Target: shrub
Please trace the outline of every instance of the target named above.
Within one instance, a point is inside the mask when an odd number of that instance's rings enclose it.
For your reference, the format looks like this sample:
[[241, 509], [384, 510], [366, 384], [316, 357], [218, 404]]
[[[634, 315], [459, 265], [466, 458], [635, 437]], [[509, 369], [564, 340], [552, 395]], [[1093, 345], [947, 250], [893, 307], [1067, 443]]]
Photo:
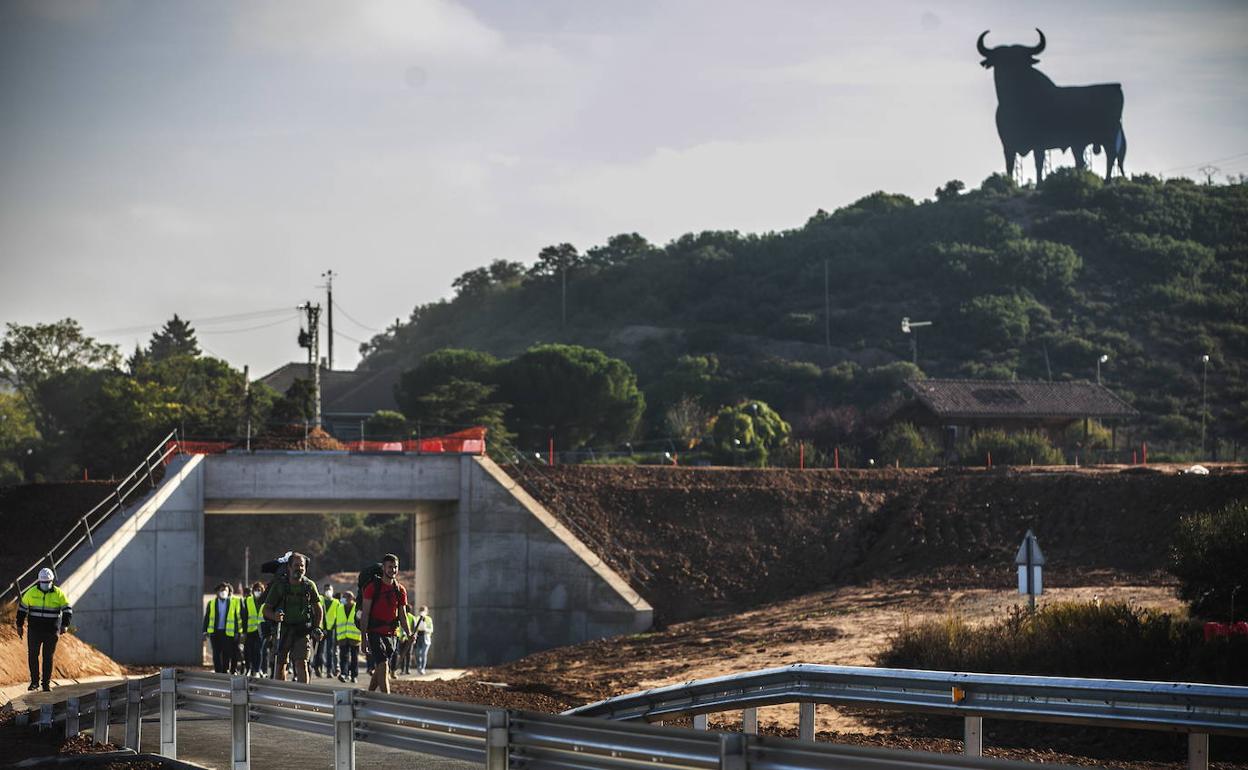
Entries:
[[1065, 462], [1061, 452], [1053, 446], [1044, 434], [1031, 431], [1009, 434], [999, 430], [986, 430], [975, 433], [960, 443], [958, 450], [964, 465], [977, 465], [985, 463], [990, 452], [994, 465], [1060, 464]]
[[885, 432], [879, 441], [879, 454], [885, 464], [899, 463], [906, 466], [924, 466], [933, 464], [936, 458], [937, 450], [933, 442], [920, 430], [910, 422], [892, 424]]
[[1182, 517], [1171, 551], [1171, 571], [1180, 581], [1179, 596], [1188, 602], [1194, 614], [1226, 620], [1248, 618], [1243, 606], [1248, 600], [1248, 534], [1248, 501], [1239, 500], [1219, 510]]

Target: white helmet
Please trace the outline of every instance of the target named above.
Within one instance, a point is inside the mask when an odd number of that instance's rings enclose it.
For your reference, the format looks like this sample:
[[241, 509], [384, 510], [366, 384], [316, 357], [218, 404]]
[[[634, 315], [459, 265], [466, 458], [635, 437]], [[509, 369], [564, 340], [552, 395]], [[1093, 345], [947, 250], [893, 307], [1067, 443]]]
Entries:
[[52, 569], [44, 567], [38, 572], [38, 581], [50, 583], [55, 580], [55, 575]]

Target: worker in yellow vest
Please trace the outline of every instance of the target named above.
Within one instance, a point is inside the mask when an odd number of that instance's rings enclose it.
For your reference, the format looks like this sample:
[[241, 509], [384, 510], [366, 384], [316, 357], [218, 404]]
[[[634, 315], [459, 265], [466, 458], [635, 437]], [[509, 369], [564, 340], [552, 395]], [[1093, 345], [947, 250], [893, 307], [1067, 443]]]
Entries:
[[414, 625], [415, 637], [415, 648], [417, 660], [417, 674], [422, 675], [426, 674], [428, 654], [431, 643], [433, 631], [433, 623], [427, 606], [421, 606]]
[[216, 596], [207, 603], [204, 619], [204, 638], [210, 640], [212, 648], [214, 672], [221, 673], [230, 673], [234, 663], [236, 644], [235, 637], [242, 629], [240, 621], [241, 603], [237, 597], [233, 597], [230, 585], [223, 582], [216, 586]]
[[256, 581], [250, 588], [248, 594], [242, 604], [245, 629], [244, 655], [246, 666], [245, 672], [249, 677], [258, 678], [262, 670], [261, 659], [262, 641], [260, 629], [260, 625], [263, 620], [263, 603], [261, 599], [263, 595], [265, 587], [263, 583]]
[[359, 607], [355, 600], [354, 593], [344, 592], [335, 603], [333, 610], [333, 626], [339, 654], [339, 682], [356, 682], [358, 675], [358, 658], [362, 635], [356, 620], [359, 613]]
[[[60, 635], [69, 628], [72, 617], [72, 608], [65, 593], [54, 584], [55, 575], [52, 569], [42, 568], [37, 575], [37, 583], [29, 588], [21, 595], [16, 618], [17, 635], [20, 639], [23, 635], [25, 622], [29, 619], [29, 635], [27, 639], [30, 680], [29, 691], [40, 688], [40, 672], [43, 692], [50, 691], [54, 652]], [[39, 657], [42, 650], [42, 669]]]

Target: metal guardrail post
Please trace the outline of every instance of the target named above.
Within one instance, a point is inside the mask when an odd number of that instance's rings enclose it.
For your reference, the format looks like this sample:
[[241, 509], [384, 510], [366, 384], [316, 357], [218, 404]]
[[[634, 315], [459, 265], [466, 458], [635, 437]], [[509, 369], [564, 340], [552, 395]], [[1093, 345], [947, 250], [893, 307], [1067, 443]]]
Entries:
[[334, 764], [335, 770], [355, 770], [354, 723], [354, 696], [355, 690], [334, 690]]
[[742, 719], [743, 727], [743, 733], [748, 734], [757, 735], [759, 731], [758, 711], [756, 707], [743, 709]]
[[487, 721], [486, 744], [486, 770], [508, 770], [509, 762], [509, 712], [501, 709], [492, 709], [486, 712]]
[[137, 752], [140, 750], [141, 732], [141, 709], [142, 683], [140, 679], [134, 678], [127, 681], [126, 723], [125, 730], [125, 747], [132, 749]]
[[96, 697], [94, 709], [94, 740], [96, 744], [103, 744], [108, 743], [109, 721], [111, 702], [111, 696], [109, 688], [101, 688], [96, 691]]
[[799, 705], [799, 726], [798, 737], [800, 740], [815, 741], [815, 727], [816, 705], [814, 702], [801, 702]]
[[722, 733], [720, 737], [720, 770], [747, 770], [748, 762], [746, 749], [748, 740], [745, 735], [738, 733]]
[[248, 681], [245, 676], [232, 676], [231, 681], [231, 691], [230, 695], [232, 735], [232, 770], [250, 770], [249, 694], [247, 686]]
[[983, 718], [979, 716], [966, 716], [964, 720], [964, 752], [965, 756], [979, 757], [983, 756]]
[[177, 694], [177, 670], [173, 668], [166, 668], [161, 670], [160, 691], [160, 755], [170, 759], [177, 759], [176, 720]]
[[79, 697], [69, 697], [66, 703], [65, 732], [66, 739], [72, 738], [78, 735], [80, 731], [80, 709], [81, 705]]
[[695, 714], [692, 719], [693, 725], [693, 729], [703, 731], [708, 730], [709, 724], [709, 715], [704, 713], [704, 714]]
[[1192, 770], [1209, 770], [1209, 734], [1190, 733], [1188, 744], [1188, 767]]

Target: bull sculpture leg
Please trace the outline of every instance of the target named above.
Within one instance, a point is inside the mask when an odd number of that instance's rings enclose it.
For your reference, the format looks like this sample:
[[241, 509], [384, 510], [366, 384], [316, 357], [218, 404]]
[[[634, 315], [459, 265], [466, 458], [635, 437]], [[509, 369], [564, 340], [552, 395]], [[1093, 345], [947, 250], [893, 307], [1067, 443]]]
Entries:
[[1085, 157], [1086, 151], [1086, 145], [1079, 145], [1071, 148], [1077, 170], [1084, 170], [1087, 166]]
[[1035, 170], [1036, 170], [1035, 181], [1037, 187], [1042, 180], [1046, 157], [1044, 148], [1033, 148], [1032, 151], [1034, 156]]
[[1014, 169], [1016, 157], [1016, 153], [1012, 150], [1005, 147], [1004, 152], [1007, 173], [1006, 176], [1013, 180], [1014, 174]]

